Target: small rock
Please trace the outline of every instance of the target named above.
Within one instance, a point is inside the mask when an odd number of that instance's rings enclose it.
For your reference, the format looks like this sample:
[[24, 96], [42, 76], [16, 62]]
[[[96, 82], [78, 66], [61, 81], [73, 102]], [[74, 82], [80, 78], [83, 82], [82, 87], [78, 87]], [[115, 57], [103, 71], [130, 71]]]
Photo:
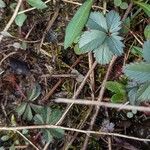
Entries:
[[10, 60], [10, 65], [11, 69], [15, 72], [14, 73], [21, 75], [27, 75], [30, 71], [27, 63], [23, 61], [13, 58], [8, 59]]

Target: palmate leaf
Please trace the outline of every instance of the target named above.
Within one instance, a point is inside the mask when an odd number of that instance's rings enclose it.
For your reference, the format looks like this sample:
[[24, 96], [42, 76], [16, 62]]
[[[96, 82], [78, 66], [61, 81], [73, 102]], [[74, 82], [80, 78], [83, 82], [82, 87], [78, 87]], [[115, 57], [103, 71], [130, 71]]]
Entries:
[[150, 63], [150, 41], [146, 41], [145, 43], [144, 41], [143, 50], [143, 56], [145, 61], [149, 63]]
[[109, 47], [110, 51], [112, 51], [114, 55], [118, 55], [119, 56], [123, 53], [123, 49], [124, 45], [121, 41], [122, 39], [120, 36], [114, 35], [109, 37], [108, 36], [107, 40], [106, 40]]
[[137, 93], [137, 99], [138, 97], [137, 102], [139, 103], [143, 101], [150, 101], [150, 83], [146, 83], [142, 85], [141, 85], [138, 90]]
[[104, 44], [99, 47], [98, 48], [94, 50], [94, 57], [95, 57], [97, 62], [101, 64], [105, 64], [109, 63], [112, 58], [113, 54], [109, 49], [109, 48], [105, 42]]
[[81, 32], [83, 28], [87, 21], [89, 14], [91, 8], [93, 3], [93, 0], [86, 0], [84, 4], [80, 7], [72, 19], [69, 23], [66, 29], [65, 35], [64, 48], [66, 49], [73, 43], [77, 36], [79, 36], [79, 35]]
[[150, 64], [142, 62], [138, 63], [133, 63], [125, 66], [124, 68], [124, 72], [129, 78], [141, 83], [147, 82], [150, 81]]
[[96, 30], [98, 30], [106, 32], [108, 31], [106, 20], [106, 19], [102, 13], [98, 12], [91, 12], [87, 23], [86, 26], [91, 29]]
[[80, 39], [79, 43], [79, 47], [81, 51], [81, 53], [85, 53], [93, 50], [99, 47], [104, 41], [106, 37], [106, 33], [103, 32], [98, 30], [92, 30], [84, 32]]
[[121, 29], [121, 26], [120, 26], [122, 22], [121, 23], [121, 19], [118, 13], [113, 10], [111, 11], [110, 12], [106, 14], [106, 20], [109, 31], [111, 33], [115, 32]]

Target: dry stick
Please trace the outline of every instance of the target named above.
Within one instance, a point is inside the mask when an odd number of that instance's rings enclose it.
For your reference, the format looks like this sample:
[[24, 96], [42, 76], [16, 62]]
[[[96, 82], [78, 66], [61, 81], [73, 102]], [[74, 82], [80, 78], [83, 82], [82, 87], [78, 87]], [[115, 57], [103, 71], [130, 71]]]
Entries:
[[[101, 102], [102, 100], [105, 88], [105, 85], [108, 78], [110, 72], [112, 68], [113, 64], [115, 61], [117, 57], [115, 56], [114, 55], [111, 61], [107, 70], [107, 72], [103, 81], [101, 85], [101, 88], [97, 102]], [[87, 130], [92, 130], [93, 128], [93, 126], [95, 122], [97, 116], [100, 108], [101, 107], [97, 106], [96, 106], [95, 110], [96, 108], [94, 115], [93, 115], [91, 120], [89, 129]], [[87, 145], [89, 138], [90, 135], [87, 134], [85, 142], [86, 140], [86, 143], [84, 145], [83, 150], [86, 150], [87, 146]]]
[[[23, 13], [31, 11], [37, 8], [35, 7], [30, 8], [19, 12], [18, 11], [18, 15]], [[82, 3], [75, 2], [66, 0], [61, 0], [64, 2], [73, 4], [78, 5], [82, 5]], [[94, 5], [91, 7], [96, 8], [103, 10], [105, 8], [97, 6]], [[45, 4], [51, 1], [52, 0], [47, 0], [45, 3]], [[108, 10], [107, 9], [107, 11], [108, 11]]]
[[[11, 18], [7, 24], [2, 32], [7, 32], [13, 22], [17, 15], [19, 9], [23, 0], [18, 0], [18, 2], [14, 12]], [[0, 42], [1, 42], [4, 36], [2, 35], [0, 35]]]
[[[23, 13], [31, 11], [38, 8], [34, 7], [33, 7], [19, 12], [18, 11], [18, 15]], [[46, 4], [52, 0], [48, 0], [44, 3]]]
[[[66, 0], [61, 0], [64, 2], [77, 5], [82, 5], [82, 3], [72, 1]], [[92, 8], [97, 8], [102, 10], [106, 9], [105, 8], [98, 6], [93, 5]], [[107, 12], [109, 11], [107, 10], [106, 10]]]
[[17, 133], [22, 137], [31, 145], [37, 150], [39, 150], [39, 148], [33, 144], [30, 140], [23, 135], [20, 131], [16, 130]]
[[[86, 81], [91, 73], [93, 71], [97, 64], [97, 62], [95, 61], [91, 68], [88, 72], [83, 80], [75, 93], [72, 98], [72, 99], [76, 99], [77, 97], [80, 93], [86, 82]], [[56, 124], [57, 125], [61, 124], [67, 114], [73, 105], [75, 103], [70, 103], [72, 104], [68, 105], [65, 111], [62, 116]]]
[[45, 30], [42, 37], [40, 45], [40, 50], [43, 44], [43, 42], [45, 38], [46, 34], [50, 29], [57, 18], [59, 13], [59, 9], [60, 11], [59, 7], [55, 12], [52, 18], [48, 23], [48, 25]]
[[[91, 96], [92, 96], [92, 100], [93, 102], [95, 98], [93, 92], [95, 90], [95, 86], [94, 75], [94, 71], [93, 71], [90, 76], [90, 80], [92, 93]], [[87, 148], [89, 137], [90, 136], [86, 135], [84, 143], [82, 147], [82, 150], [86, 150]], [[89, 54], [88, 52], [89, 60], [89, 68], [91, 68], [91, 65], [92, 61], [91, 63], [92, 57], [92, 52], [90, 52]], [[90, 107], [91, 110], [89, 111], [92, 112], [93, 108], [94, 107]]]
[[53, 125], [36, 125], [34, 126], [27, 126], [11, 127], [0, 127], [0, 131], [16, 131], [16, 130], [20, 131], [18, 130], [31, 129], [29, 130], [34, 129], [61, 129], [69, 131], [78, 132], [86, 134], [91, 134], [102, 135], [106, 135], [119, 137], [129, 139], [135, 140], [139, 141], [150, 142], [150, 139], [139, 138], [137, 137], [129, 136], [121, 134], [115, 133], [110, 133], [98, 131], [94, 131], [80, 130], [79, 129], [66, 127]]
[[119, 112], [121, 107], [121, 110], [135, 110], [143, 112], [150, 112], [150, 107], [139, 106], [129, 105], [119, 104], [115, 103], [117, 104], [113, 103], [105, 102], [94, 101], [82, 99], [72, 99], [62, 98], [59, 98], [52, 100], [57, 103], [64, 103], [68, 104], [72, 103], [82, 105], [87, 105], [92, 106], [90, 105], [101, 107], [99, 106], [103, 106], [105, 107], [118, 109]]
[[[50, 97], [58, 87], [64, 80], [65, 79], [59, 79], [59, 80], [55, 85], [48, 93], [41, 101], [43, 103], [45, 103]], [[72, 68], [76, 66], [80, 61], [80, 60], [82, 57], [81, 55], [70, 68], [67, 72], [68, 74], [70, 72]]]
[[[90, 85], [91, 89], [91, 94], [92, 100], [93, 102], [95, 97], [94, 96], [95, 83], [94, 74], [94, 70], [93, 70], [90, 75], [90, 83], [91, 87]], [[81, 124], [79, 127], [79, 129], [81, 129], [91, 113], [93, 108], [91, 107], [90, 107], [86, 116], [83, 121], [79, 123]], [[88, 54], [89, 66], [89, 70], [90, 70], [93, 64], [93, 59], [92, 52], [89, 52]], [[77, 132], [76, 132], [72, 139], [68, 142], [70, 143], [67, 143], [67, 147], [66, 145], [65, 148], [62, 149], [68, 150], [70, 146], [76, 138], [78, 134]]]

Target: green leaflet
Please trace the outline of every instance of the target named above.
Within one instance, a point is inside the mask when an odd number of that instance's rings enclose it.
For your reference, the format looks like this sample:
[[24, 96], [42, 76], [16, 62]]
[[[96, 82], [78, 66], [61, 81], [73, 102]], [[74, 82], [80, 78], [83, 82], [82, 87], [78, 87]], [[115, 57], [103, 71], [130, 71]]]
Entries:
[[6, 6], [5, 2], [2, 0], [0, 0], [0, 8], [5, 8]]
[[94, 56], [96, 59], [98, 63], [103, 64], [108, 64], [112, 58], [113, 54], [109, 49], [109, 48], [105, 42], [104, 44], [99, 47], [98, 48], [94, 50]]
[[106, 20], [108, 28], [110, 33], [116, 32], [121, 29], [121, 26], [120, 26], [122, 22], [121, 23], [121, 19], [118, 13], [113, 10], [111, 11], [110, 12], [106, 14]]
[[141, 62], [139, 63], [132, 63], [130, 64], [125, 66], [124, 68], [124, 72], [129, 78], [141, 83], [145, 82], [150, 81], [150, 64], [144, 63], [145, 62]]
[[82, 53], [85, 53], [93, 50], [99, 47], [104, 41], [106, 37], [106, 33], [103, 32], [98, 30], [92, 30], [84, 32], [80, 39], [79, 44], [79, 48], [80, 48]]
[[143, 56], [146, 62], [150, 63], [150, 41], [146, 41], [145, 43], [144, 41], [143, 50]]
[[91, 12], [87, 23], [86, 26], [90, 28], [90, 29], [103, 31], [106, 32], [108, 31], [108, 27], [107, 26], [106, 20], [103, 14], [99, 12]]
[[125, 87], [121, 84], [115, 81], [107, 81], [106, 86], [107, 89], [114, 93], [112, 97], [111, 96], [111, 100], [113, 103], [117, 103], [124, 102], [126, 99], [126, 94]]
[[147, 40], [150, 40], [150, 25], [147, 25], [144, 30], [144, 35]]
[[17, 15], [17, 17], [15, 18], [15, 22], [20, 28], [22, 26], [25, 21], [27, 17], [24, 13]]
[[65, 35], [64, 48], [66, 49], [73, 43], [75, 39], [81, 32], [84, 26], [87, 21], [89, 14], [91, 8], [93, 3], [93, 0], [87, 0], [78, 10], [72, 19], [69, 23], [66, 29]]
[[138, 90], [137, 93], [138, 97], [137, 95], [138, 99], [138, 102], [146, 101], [150, 101], [150, 83], [146, 83], [142, 85], [141, 85]]
[[41, 0], [27, 0], [27, 3], [33, 7], [36, 7], [38, 9], [42, 9], [47, 8], [47, 5]]
[[[62, 111], [58, 109], [55, 109], [51, 110], [50, 107], [44, 107], [42, 111], [41, 110], [40, 114], [36, 114], [33, 119], [34, 119], [34, 123], [37, 124], [47, 124], [51, 125], [57, 123], [57, 122], [60, 118], [62, 114]], [[56, 139], [62, 138], [64, 134], [64, 130], [63, 129], [59, 129], [59, 128], [57, 129], [41, 129], [41, 132], [42, 130], [44, 140], [48, 142], [48, 141], [52, 141], [54, 137], [55, 138], [58, 138]]]
[[150, 4], [147, 4], [143, 2], [135, 1], [133, 2], [140, 6], [149, 17], [150, 17]]

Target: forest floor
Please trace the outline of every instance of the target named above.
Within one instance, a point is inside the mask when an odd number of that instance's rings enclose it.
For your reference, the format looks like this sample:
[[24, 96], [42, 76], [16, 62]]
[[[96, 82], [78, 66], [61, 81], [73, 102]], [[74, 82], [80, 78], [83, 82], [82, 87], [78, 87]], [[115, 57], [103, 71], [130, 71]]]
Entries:
[[[65, 51], [63, 46], [66, 27], [70, 20], [73, 16], [81, 3], [81, 1], [71, 1], [63, 0], [57, 1], [53, 0], [47, 3], [48, 7], [42, 10], [34, 9], [30, 10], [25, 1], [20, 5], [26, 12], [27, 18], [22, 27], [19, 27], [13, 22], [8, 29], [7, 32], [2, 29], [5, 29], [14, 12], [10, 7], [14, 1], [5, 0], [7, 6], [0, 9], [0, 25], [3, 32], [0, 47], [0, 128], [0, 150], [5, 149], [32, 149], [47, 150], [74, 149], [104, 150], [108, 149], [117, 150], [146, 150], [150, 149], [150, 144], [147, 140], [150, 134], [150, 118], [148, 113], [142, 111], [135, 113], [131, 118], [127, 114], [133, 110], [126, 110], [117, 105], [116, 108], [111, 108], [112, 104], [111, 100], [112, 92], [102, 88], [106, 81], [115, 81], [126, 84], [127, 81], [123, 74], [122, 69], [123, 65], [130, 62], [141, 59], [140, 55], [131, 52], [131, 45], [141, 45], [140, 40], [143, 44], [144, 38], [143, 32], [145, 27], [150, 21], [145, 15], [143, 11], [139, 11], [132, 20], [130, 26], [130, 31], [124, 35], [125, 47], [123, 56], [115, 58], [107, 65], [94, 64], [94, 59], [92, 53], [84, 54], [79, 56], [75, 54], [73, 48], [69, 48]], [[128, 3], [131, 8], [123, 10], [114, 6], [113, 1], [108, 0], [107, 5], [108, 10], [116, 10], [123, 17], [130, 16], [134, 14], [139, 8], [131, 3]], [[75, 104], [75, 99], [93, 101], [99, 100], [108, 103], [110, 108], [103, 106], [98, 107], [93, 105]], [[92, 10], [98, 11], [102, 11], [103, 2], [97, 0], [93, 5]], [[43, 119], [40, 123], [36, 122], [35, 116], [40, 118], [40, 115], [51, 121], [52, 126], [43, 126], [49, 123]], [[56, 112], [50, 117], [49, 109], [43, 110], [41, 115], [38, 110], [48, 107]], [[46, 128], [64, 129], [62, 130], [51, 130], [51, 135], [47, 132]], [[128, 98], [121, 105], [128, 104]], [[62, 133], [61, 137], [55, 133]], [[71, 104], [67, 101], [71, 100]]]

